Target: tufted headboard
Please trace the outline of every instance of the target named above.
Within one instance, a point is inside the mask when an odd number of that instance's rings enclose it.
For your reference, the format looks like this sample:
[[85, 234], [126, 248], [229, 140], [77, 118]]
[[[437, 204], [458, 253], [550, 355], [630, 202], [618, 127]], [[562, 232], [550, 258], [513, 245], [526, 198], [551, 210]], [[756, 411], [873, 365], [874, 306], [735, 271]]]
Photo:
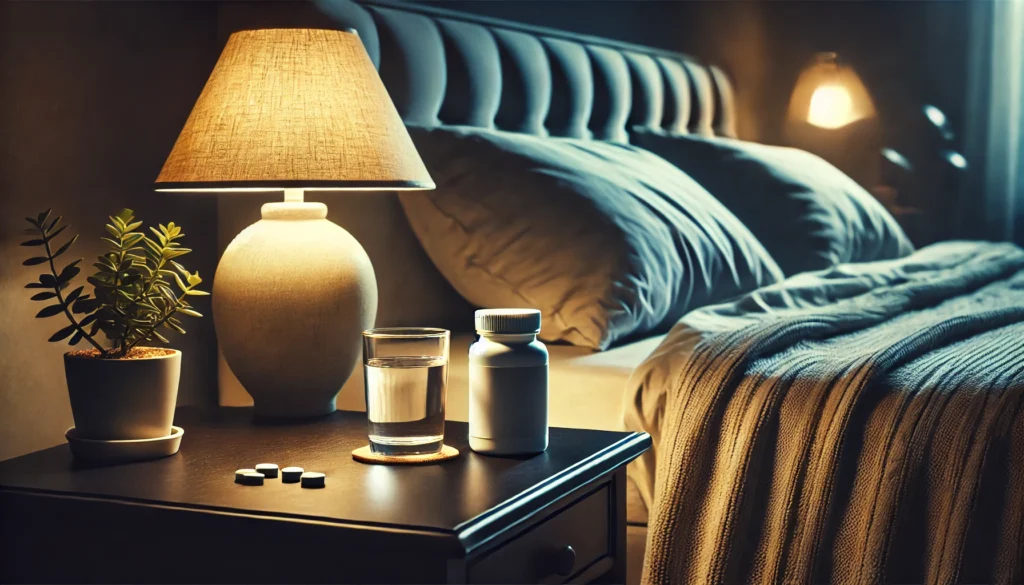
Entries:
[[736, 136], [732, 90], [726, 74], [716, 67], [704, 65], [684, 54], [572, 33], [389, 0], [317, 0], [316, 5], [333, 20], [336, 27], [357, 29], [402, 117], [411, 125], [430, 126], [441, 124], [494, 128], [523, 133], [628, 142], [628, 130], [637, 126], [677, 133]]

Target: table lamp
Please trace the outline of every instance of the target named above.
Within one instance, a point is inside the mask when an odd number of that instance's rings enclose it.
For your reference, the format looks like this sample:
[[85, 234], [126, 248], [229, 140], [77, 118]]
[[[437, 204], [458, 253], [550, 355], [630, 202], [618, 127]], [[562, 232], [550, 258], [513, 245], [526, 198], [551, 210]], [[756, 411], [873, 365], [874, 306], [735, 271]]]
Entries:
[[829, 129], [837, 129], [862, 119], [869, 118], [875, 115], [874, 106], [866, 88], [860, 78], [851, 67], [838, 64], [836, 53], [827, 52], [816, 55], [814, 61], [800, 74], [790, 101], [788, 116], [792, 119], [802, 120], [813, 126]]
[[433, 189], [434, 185], [360, 39], [354, 31], [291, 29], [238, 31], [230, 37], [156, 181], [156, 191], [261, 193], [283, 190], [283, 201], [263, 204], [262, 219], [239, 233], [226, 249], [218, 265], [213, 286], [213, 315], [218, 341], [228, 366], [254, 400], [255, 415], [270, 418], [305, 418], [333, 413], [335, 397], [361, 358], [361, 332], [374, 324], [378, 296], [374, 272], [366, 252], [348, 232], [326, 219], [326, 205], [303, 200], [305, 191]]

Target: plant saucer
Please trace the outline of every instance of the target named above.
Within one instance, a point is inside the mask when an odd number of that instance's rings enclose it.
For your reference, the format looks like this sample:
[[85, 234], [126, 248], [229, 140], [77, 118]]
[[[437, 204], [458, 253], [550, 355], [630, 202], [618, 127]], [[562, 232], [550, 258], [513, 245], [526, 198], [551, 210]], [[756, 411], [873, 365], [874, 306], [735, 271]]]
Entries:
[[93, 464], [107, 464], [126, 463], [156, 459], [171, 456], [178, 452], [184, 431], [181, 427], [173, 426], [171, 434], [163, 437], [133, 440], [100, 440], [77, 437], [75, 431], [75, 427], [69, 428], [65, 435], [73, 455], [76, 460]]

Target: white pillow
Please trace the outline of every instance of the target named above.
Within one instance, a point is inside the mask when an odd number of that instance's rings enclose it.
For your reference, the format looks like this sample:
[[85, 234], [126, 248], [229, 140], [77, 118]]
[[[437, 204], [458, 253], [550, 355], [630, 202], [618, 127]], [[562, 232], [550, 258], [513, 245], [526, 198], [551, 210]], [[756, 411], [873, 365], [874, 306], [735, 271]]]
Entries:
[[730, 298], [781, 279], [781, 271], [760, 244], [738, 220], [699, 185], [668, 162], [640, 148], [625, 145], [452, 127], [428, 129], [410, 128], [413, 139], [438, 188], [432, 192], [404, 192], [399, 197], [414, 231], [436, 267], [467, 300], [481, 307], [531, 307], [543, 311], [542, 339], [604, 350], [617, 340], [667, 330], [688, 310]]

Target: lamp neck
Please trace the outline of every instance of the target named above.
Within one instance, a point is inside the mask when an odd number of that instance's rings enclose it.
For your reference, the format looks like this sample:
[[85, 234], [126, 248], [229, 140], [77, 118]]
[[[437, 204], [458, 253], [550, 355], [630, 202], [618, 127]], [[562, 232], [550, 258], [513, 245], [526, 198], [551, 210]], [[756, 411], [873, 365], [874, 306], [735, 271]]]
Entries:
[[287, 201], [283, 202], [274, 202], [264, 204], [261, 209], [261, 215], [263, 220], [316, 220], [325, 219], [327, 215], [327, 207], [322, 203], [316, 202]]
[[284, 201], [289, 202], [300, 203], [304, 201], [304, 189], [284, 189]]

